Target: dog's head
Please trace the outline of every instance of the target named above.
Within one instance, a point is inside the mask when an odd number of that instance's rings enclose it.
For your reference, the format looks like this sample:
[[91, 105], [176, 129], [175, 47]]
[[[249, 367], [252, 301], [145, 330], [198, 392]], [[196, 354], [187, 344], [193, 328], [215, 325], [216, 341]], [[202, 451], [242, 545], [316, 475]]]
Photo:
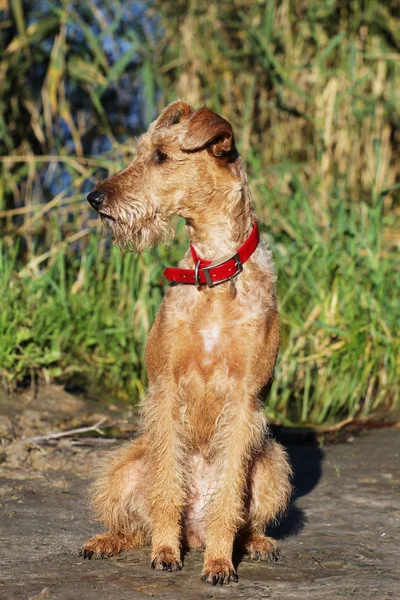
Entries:
[[224, 202], [229, 203], [230, 194], [243, 186], [243, 174], [239, 157], [236, 149], [231, 125], [224, 119], [205, 107], [195, 110], [184, 101], [178, 100], [166, 108], [145, 134], [139, 139], [136, 156], [130, 165], [118, 173], [98, 183], [87, 198], [92, 207], [99, 213], [103, 221], [112, 232], [116, 243], [124, 249], [140, 251], [154, 244], [159, 240], [166, 241], [173, 235], [167, 220], [177, 213], [189, 222], [199, 220], [206, 211], [208, 215], [226, 209]]

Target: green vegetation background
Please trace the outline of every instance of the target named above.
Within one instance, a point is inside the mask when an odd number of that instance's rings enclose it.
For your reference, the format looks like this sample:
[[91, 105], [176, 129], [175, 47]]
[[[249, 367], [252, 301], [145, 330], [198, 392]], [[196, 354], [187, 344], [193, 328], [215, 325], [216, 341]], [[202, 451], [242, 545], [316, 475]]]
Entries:
[[36, 2], [0, 0], [0, 296], [0, 378], [9, 388], [36, 377], [55, 378], [78, 388], [135, 403], [145, 392], [146, 379], [143, 361], [145, 340], [166, 286], [161, 274], [165, 265], [176, 263], [188, 244], [182, 223], [177, 223], [177, 237], [172, 247], [158, 247], [140, 256], [120, 255], [100, 233], [98, 221], [90, 211], [84, 197], [97, 177], [111, 174], [128, 163], [134, 154], [134, 139], [166, 104], [180, 95], [197, 107], [205, 103], [231, 121], [245, 162], [263, 233], [273, 251], [279, 277], [277, 285], [282, 323], [282, 345], [274, 383], [266, 409], [272, 420], [284, 422], [320, 423], [390, 410], [399, 400], [399, 291], [400, 85], [399, 70], [400, 30], [395, 0], [349, 0], [191, 1], [134, 3], [127, 0]]

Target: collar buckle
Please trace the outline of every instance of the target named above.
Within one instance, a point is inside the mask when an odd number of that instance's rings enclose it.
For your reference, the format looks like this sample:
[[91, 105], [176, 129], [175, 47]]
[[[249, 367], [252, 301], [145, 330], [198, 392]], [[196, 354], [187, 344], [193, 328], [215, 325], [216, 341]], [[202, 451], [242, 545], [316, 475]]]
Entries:
[[[210, 288], [214, 287], [220, 284], [231, 280], [235, 280], [238, 276], [243, 270], [243, 265], [240, 258], [238, 253], [234, 254], [222, 259], [218, 262], [214, 262], [207, 266], [203, 266], [202, 268], [206, 281], [207, 286]], [[209, 271], [214, 268], [221, 266], [230, 261], [231, 260], [235, 260], [235, 272], [231, 275], [223, 279], [219, 279], [213, 282], [211, 275]], [[196, 286], [198, 283], [198, 268], [197, 271], [197, 279], [196, 276], [196, 271], [195, 274], [195, 280]], [[198, 264], [196, 263], [196, 269]]]
[[197, 289], [200, 289], [201, 285], [201, 283], [199, 279], [200, 260], [197, 260], [195, 264], [194, 275], [194, 283]]

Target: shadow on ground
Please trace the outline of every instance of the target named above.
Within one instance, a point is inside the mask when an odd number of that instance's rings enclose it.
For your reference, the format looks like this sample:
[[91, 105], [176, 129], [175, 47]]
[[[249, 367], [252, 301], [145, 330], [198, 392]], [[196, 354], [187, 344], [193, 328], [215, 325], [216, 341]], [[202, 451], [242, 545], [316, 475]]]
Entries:
[[293, 472], [293, 492], [289, 508], [286, 514], [282, 516], [279, 522], [268, 527], [268, 534], [278, 540], [282, 540], [290, 536], [298, 535], [303, 529], [307, 521], [305, 513], [297, 504], [298, 499], [310, 493], [319, 483], [322, 473], [322, 463], [325, 455], [313, 430], [305, 430], [300, 434], [295, 430], [279, 426], [280, 427], [272, 427], [273, 436], [284, 445], [288, 453]]

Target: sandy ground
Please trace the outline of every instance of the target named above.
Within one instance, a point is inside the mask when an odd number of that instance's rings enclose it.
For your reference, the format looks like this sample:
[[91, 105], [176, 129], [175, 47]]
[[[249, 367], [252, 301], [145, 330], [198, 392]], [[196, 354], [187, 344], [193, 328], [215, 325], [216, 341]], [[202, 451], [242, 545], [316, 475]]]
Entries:
[[99, 457], [109, 448], [122, 442], [95, 441], [86, 434], [44, 444], [23, 439], [91, 424], [106, 416], [107, 435], [128, 437], [135, 434], [137, 417], [129, 412], [83, 401], [54, 386], [48, 386], [35, 395], [29, 392], [16, 396], [0, 397], [0, 531], [1, 543], [0, 566], [0, 598], [10, 600], [56, 599], [61, 600], [120, 600], [154, 598], [199, 600], [209, 598], [295, 600], [351, 598], [400, 599], [400, 561], [399, 557], [400, 517], [400, 430], [392, 429], [361, 434], [341, 444], [326, 446], [290, 443], [287, 447], [295, 470], [295, 493], [289, 514], [271, 533], [280, 540], [282, 559], [276, 564], [257, 563], [243, 558], [238, 565], [239, 582], [221, 587], [212, 587], [200, 581], [202, 552], [189, 552], [184, 559], [184, 569], [178, 573], [155, 572], [150, 569], [148, 548], [103, 561], [83, 561], [78, 554], [81, 543], [102, 528], [91, 520], [86, 504], [88, 482]]

